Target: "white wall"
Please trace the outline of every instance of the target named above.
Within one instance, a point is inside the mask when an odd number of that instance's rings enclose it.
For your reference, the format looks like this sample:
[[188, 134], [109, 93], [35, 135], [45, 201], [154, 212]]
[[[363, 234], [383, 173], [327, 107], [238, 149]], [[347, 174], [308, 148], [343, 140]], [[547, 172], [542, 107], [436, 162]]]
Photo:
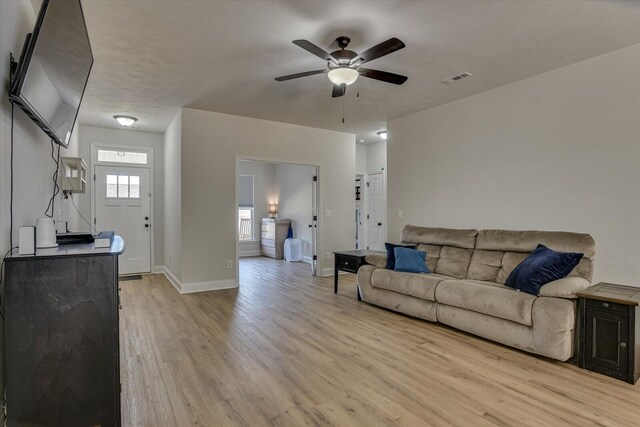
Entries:
[[[404, 224], [449, 227], [560, 230], [591, 233], [597, 244], [594, 280], [640, 285], [640, 172], [640, 44], [389, 122], [388, 161], [389, 240], [398, 240]], [[397, 209], [404, 210], [404, 219], [397, 219]]]
[[[331, 211], [331, 217], [320, 216], [320, 254], [327, 252], [329, 259], [320, 260], [321, 271], [330, 272], [333, 260], [330, 251], [351, 247], [354, 228], [352, 220], [354, 206], [352, 183], [355, 172], [355, 136], [350, 134], [192, 109], [182, 108], [181, 142], [173, 141], [174, 146], [181, 144], [181, 250], [176, 257], [181, 255], [181, 270], [169, 270], [181, 283], [217, 287], [235, 286], [236, 268], [226, 269], [227, 260], [235, 260], [236, 241], [235, 184], [237, 158], [270, 160], [304, 164], [320, 163], [320, 212]], [[166, 174], [177, 171], [164, 170]]]
[[182, 218], [181, 184], [182, 180], [181, 169], [181, 139], [182, 111], [178, 112], [164, 133], [164, 173], [165, 177], [164, 213], [164, 228], [165, 250], [164, 263], [169, 274], [179, 279], [182, 273], [182, 266], [181, 262], [182, 246], [181, 238]]
[[362, 144], [356, 144], [356, 155], [355, 174], [365, 174], [367, 171], [367, 146]]
[[303, 260], [310, 262], [313, 254], [313, 243], [312, 228], [307, 227], [312, 223], [312, 178], [315, 174], [315, 167], [303, 165], [279, 164], [276, 167], [276, 187], [278, 194], [278, 217], [284, 219], [290, 219], [294, 234], [294, 238], [300, 239], [302, 244], [302, 252]]
[[[80, 142], [80, 153], [90, 169], [91, 157], [91, 144], [127, 146], [149, 148], [153, 149], [153, 211], [152, 223], [154, 235], [154, 262], [156, 266], [163, 265], [164, 260], [164, 138], [162, 134], [120, 129], [113, 129], [81, 125], [79, 138]], [[88, 185], [87, 192], [80, 196], [80, 211], [87, 220], [91, 221], [91, 185]], [[83, 231], [90, 231], [89, 226], [80, 219], [78, 228]], [[93, 176], [94, 171], [90, 170], [89, 177]]]
[[[14, 150], [14, 205], [13, 209], [14, 235], [13, 244], [17, 246], [17, 227], [24, 225], [35, 225], [36, 219], [43, 216], [53, 190], [52, 177], [54, 170], [54, 163], [51, 157], [50, 140], [42, 130], [17, 107], [15, 111], [14, 132], [15, 141]], [[10, 218], [10, 199], [11, 105], [8, 100], [9, 76], [9, 54], [13, 53], [15, 57], [19, 58], [26, 34], [33, 30], [36, 15], [29, 0], [16, 0], [14, 1], [0, 1], [0, 56], [2, 63], [0, 69], [0, 252], [3, 257], [9, 248]], [[55, 208], [60, 210], [60, 217], [66, 220], [69, 216], [69, 201], [64, 201], [61, 194], [56, 199]], [[77, 148], [74, 143], [77, 139], [77, 125], [69, 149], [61, 149], [61, 156], [75, 155]], [[0, 325], [0, 366], [4, 365], [3, 359], [4, 349], [3, 325]], [[4, 388], [3, 370], [0, 368], [0, 389]], [[0, 410], [0, 424], [5, 416]]]
[[238, 161], [238, 175], [250, 175], [254, 176], [254, 242], [239, 242], [239, 256], [255, 256], [260, 255], [259, 241], [260, 237], [260, 219], [269, 216], [269, 204], [277, 201], [277, 191], [275, 187], [276, 169], [276, 165], [271, 163], [248, 161]]
[[374, 173], [383, 171], [386, 167], [387, 163], [387, 141], [383, 141], [376, 143], [367, 145], [366, 158], [366, 169], [367, 173]]

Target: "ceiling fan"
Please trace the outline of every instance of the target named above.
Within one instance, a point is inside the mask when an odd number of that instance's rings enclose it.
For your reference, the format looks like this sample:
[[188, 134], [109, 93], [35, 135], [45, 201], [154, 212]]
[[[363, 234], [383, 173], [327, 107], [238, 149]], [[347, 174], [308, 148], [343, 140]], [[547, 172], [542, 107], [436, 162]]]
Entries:
[[326, 73], [333, 85], [332, 97], [339, 97], [345, 95], [347, 86], [355, 82], [359, 76], [370, 78], [398, 85], [402, 84], [409, 78], [405, 76], [388, 72], [360, 67], [361, 65], [404, 48], [405, 44], [397, 38], [391, 38], [359, 54], [346, 48], [351, 40], [345, 36], [339, 36], [336, 41], [340, 49], [330, 53], [306, 40], [294, 40], [293, 43], [326, 61], [327, 68], [288, 75], [275, 78], [276, 81], [284, 81], [313, 75]]

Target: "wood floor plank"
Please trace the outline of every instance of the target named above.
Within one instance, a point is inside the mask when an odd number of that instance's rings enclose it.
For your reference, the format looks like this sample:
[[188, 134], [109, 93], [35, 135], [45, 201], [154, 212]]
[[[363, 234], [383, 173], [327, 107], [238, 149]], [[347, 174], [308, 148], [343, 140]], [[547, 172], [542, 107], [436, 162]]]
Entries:
[[333, 278], [312, 278], [307, 264], [283, 262], [261, 257], [240, 260], [240, 288], [181, 296], [163, 275], [145, 275], [142, 281], [122, 282], [121, 343], [122, 410], [123, 426], [469, 426], [515, 426], [566, 425], [633, 426], [640, 420], [640, 388], [566, 364], [521, 352], [456, 330], [368, 305], [355, 299], [355, 275], [341, 274], [339, 294], [333, 294]]

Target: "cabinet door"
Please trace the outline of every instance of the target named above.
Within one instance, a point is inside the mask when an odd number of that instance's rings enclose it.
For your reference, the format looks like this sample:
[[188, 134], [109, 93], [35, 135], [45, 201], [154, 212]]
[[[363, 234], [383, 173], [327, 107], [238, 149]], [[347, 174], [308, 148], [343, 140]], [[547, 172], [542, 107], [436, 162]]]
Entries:
[[9, 425], [76, 426], [119, 426], [119, 399], [117, 299], [116, 266], [117, 259], [113, 256], [92, 256], [88, 257], [65, 257], [7, 262], [5, 350], [6, 362], [6, 388]]
[[629, 332], [629, 315], [586, 307], [585, 338], [585, 363], [588, 368], [611, 375], [624, 376], [628, 372]]

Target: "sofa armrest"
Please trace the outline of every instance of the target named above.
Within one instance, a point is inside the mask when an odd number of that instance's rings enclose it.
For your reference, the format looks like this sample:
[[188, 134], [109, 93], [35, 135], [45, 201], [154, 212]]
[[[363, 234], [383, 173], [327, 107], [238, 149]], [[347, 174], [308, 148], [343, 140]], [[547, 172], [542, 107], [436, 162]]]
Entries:
[[386, 268], [387, 260], [386, 254], [368, 254], [370, 255], [366, 255], [365, 260], [368, 264], [372, 265], [378, 268]]
[[543, 285], [540, 290], [539, 296], [544, 297], [554, 297], [572, 299], [577, 299], [576, 293], [588, 288], [591, 284], [588, 280], [578, 277], [566, 277]]

